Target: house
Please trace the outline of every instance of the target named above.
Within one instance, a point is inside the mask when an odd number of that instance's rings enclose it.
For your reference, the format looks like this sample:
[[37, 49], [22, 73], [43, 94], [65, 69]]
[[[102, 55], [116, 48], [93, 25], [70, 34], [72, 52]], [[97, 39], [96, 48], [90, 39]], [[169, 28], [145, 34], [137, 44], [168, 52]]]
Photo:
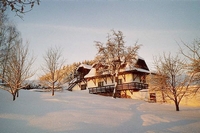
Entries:
[[80, 66], [76, 68], [76, 74], [74, 74], [74, 78], [69, 82], [69, 86], [68, 86], [67, 90], [71, 91], [78, 90], [85, 90], [87, 85], [87, 82], [85, 78], [83, 77], [87, 74], [88, 74], [92, 67], [92, 66], [84, 64], [81, 64]]
[[[120, 72], [119, 72], [117, 89], [116, 94], [117, 92], [117, 97], [123, 98], [148, 99], [148, 85], [146, 82], [146, 76], [150, 73], [147, 65], [144, 59], [138, 56], [135, 65], [130, 67], [130, 65], [126, 64], [120, 68]], [[75, 84], [71, 86], [71, 90], [81, 90], [85, 89], [89, 91], [89, 93], [94, 94], [98, 94], [102, 95], [111, 96], [113, 92], [114, 86], [114, 76], [113, 76], [107, 72], [100, 74], [98, 74], [97, 69], [98, 69], [103, 66], [96, 64], [95, 64], [90, 67], [87, 66], [87, 67], [82, 64], [82, 65], [77, 68], [77, 70], [80, 76], [76, 76], [81, 78], [74, 78], [74, 79], [71, 84]]]

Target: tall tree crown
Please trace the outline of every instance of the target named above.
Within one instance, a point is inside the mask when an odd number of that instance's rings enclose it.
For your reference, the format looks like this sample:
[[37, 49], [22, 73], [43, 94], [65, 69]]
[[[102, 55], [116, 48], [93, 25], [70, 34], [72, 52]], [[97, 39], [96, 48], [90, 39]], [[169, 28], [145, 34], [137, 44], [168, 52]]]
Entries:
[[117, 73], [115, 72], [119, 72], [120, 67], [128, 63], [132, 65], [136, 62], [138, 51], [141, 45], [139, 45], [138, 46], [137, 41], [134, 46], [132, 46], [126, 47], [125, 45], [124, 36], [122, 32], [121, 31], [115, 32], [117, 31], [112, 30], [110, 35], [109, 33], [107, 37], [107, 41], [104, 45], [102, 42], [96, 41], [96, 46], [98, 51], [96, 59], [99, 65], [100, 64], [105, 67], [104, 68], [99, 70], [102, 71], [108, 71], [113, 75]]

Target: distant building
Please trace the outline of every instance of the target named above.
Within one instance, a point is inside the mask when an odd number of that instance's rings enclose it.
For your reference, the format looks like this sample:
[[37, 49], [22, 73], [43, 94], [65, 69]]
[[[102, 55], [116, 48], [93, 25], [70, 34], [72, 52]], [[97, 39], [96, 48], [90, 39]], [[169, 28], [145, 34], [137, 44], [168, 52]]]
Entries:
[[[148, 100], [148, 85], [146, 82], [146, 77], [150, 72], [148, 67], [144, 59], [140, 57], [138, 57], [136, 62], [135, 65], [130, 67], [128, 64], [126, 64], [120, 68], [117, 89], [116, 94], [117, 92], [117, 97], [122, 98], [144, 99]], [[114, 80], [112, 75], [107, 72], [107, 73], [98, 74], [97, 69], [102, 66], [97, 65], [99, 64], [94, 64], [93, 66], [89, 66], [84, 64], [81, 64], [77, 69], [77, 76], [70, 82], [68, 90], [88, 90], [89, 93], [94, 94], [98, 94], [102, 95], [111, 96], [113, 92], [114, 86]]]

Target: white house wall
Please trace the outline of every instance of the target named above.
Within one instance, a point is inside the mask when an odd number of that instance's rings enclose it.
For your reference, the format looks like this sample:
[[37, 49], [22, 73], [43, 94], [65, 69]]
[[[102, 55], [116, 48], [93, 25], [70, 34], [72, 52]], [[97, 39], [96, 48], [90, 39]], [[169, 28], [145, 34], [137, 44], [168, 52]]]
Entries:
[[90, 81], [87, 81], [87, 88], [90, 87], [88, 88], [92, 87], [96, 87], [93, 81], [92, 80], [88, 80]]
[[72, 89], [72, 91], [81, 90], [81, 89], [77, 83]]
[[148, 90], [141, 90], [137, 92], [132, 92], [128, 90], [127, 89], [124, 93], [122, 90], [121, 95], [127, 95], [129, 98], [134, 99], [138, 99], [148, 101], [149, 99], [149, 94]]
[[[101, 78], [97, 78], [92, 80], [91, 78], [88, 82], [87, 80], [87, 88], [98, 87], [98, 82], [103, 82], [103, 86], [110, 85], [114, 85], [114, 81], [113, 83], [110, 77], [107, 77], [107, 82], [106, 84], [105, 79]], [[140, 82], [140, 76], [137, 76], [134, 74], [135, 75], [133, 76], [133, 74], [131, 73], [123, 75], [119, 75], [119, 77], [117, 78], [122, 79], [122, 83], [139, 82]], [[136, 77], [135, 79], [133, 82], [133, 77], [134, 77], [135, 77], [136, 76]], [[95, 81], [96, 83], [97, 84], [94, 83]], [[125, 79], [124, 77], [125, 75]]]
[[[123, 77], [122, 75], [119, 75], [119, 77], [117, 78], [122, 79], [122, 81], [123, 83], [130, 83], [130, 82], [133, 82], [133, 77], [132, 77], [132, 73], [129, 74], [125, 74]], [[124, 77], [124, 76], [126, 76]], [[125, 78], [125, 79], [124, 79]]]
[[104, 87], [106, 85], [114, 85], [114, 81], [113, 83], [110, 77], [107, 77], [107, 84], [106, 84], [104, 80]]
[[85, 83], [86, 82], [82, 82], [80, 83], [75, 85], [72, 89], [72, 91], [79, 90], [81, 90], [81, 85], [84, 85]]

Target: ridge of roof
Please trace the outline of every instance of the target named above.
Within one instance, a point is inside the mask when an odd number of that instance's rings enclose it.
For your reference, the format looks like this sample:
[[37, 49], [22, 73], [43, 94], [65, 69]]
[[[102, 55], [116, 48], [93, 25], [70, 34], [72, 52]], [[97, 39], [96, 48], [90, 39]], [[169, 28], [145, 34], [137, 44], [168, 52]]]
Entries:
[[86, 68], [84, 69], [89, 69], [89, 70], [93, 67], [91, 65], [83, 64], [82, 64], [78, 66], [76, 70], [77, 70], [81, 67]]

